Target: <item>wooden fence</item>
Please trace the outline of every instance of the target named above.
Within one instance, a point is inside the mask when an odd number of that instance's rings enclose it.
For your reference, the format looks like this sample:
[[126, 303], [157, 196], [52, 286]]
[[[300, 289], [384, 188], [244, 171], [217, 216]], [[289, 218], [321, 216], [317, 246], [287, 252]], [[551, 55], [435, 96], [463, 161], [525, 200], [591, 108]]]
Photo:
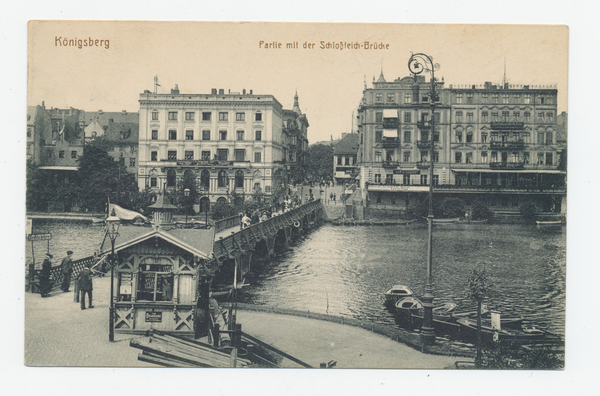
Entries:
[[[33, 264], [30, 263], [28, 281], [28, 288], [31, 293], [39, 293], [39, 275], [41, 271], [34, 269]], [[85, 258], [73, 261], [73, 271], [71, 279], [75, 280], [83, 269], [89, 263], [95, 264], [98, 258], [91, 256]], [[62, 264], [51, 268], [50, 280], [52, 285], [52, 289], [60, 287], [64, 277], [62, 270]]]

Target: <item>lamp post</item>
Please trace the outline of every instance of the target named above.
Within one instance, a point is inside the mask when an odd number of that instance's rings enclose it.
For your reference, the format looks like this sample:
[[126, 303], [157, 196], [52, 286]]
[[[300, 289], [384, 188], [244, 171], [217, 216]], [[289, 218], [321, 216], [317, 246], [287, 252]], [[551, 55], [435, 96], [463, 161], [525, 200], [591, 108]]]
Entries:
[[116, 215], [114, 209], [113, 209], [110, 215], [106, 220], [106, 233], [110, 239], [111, 243], [111, 278], [110, 297], [109, 320], [109, 341], [112, 342], [114, 341], [114, 316], [115, 311], [114, 302], [114, 276], [115, 256], [115, 252], [114, 250], [116, 238], [119, 236], [120, 219]]
[[185, 223], [187, 227], [188, 212], [189, 206], [189, 200], [190, 190], [191, 189], [188, 188], [184, 189], [185, 203], [186, 221]]
[[408, 62], [409, 71], [414, 75], [416, 81], [416, 76], [424, 72], [431, 72], [431, 90], [428, 95], [431, 109], [431, 116], [429, 124], [423, 125], [430, 129], [429, 150], [429, 179], [428, 202], [428, 243], [427, 270], [425, 292], [423, 299], [424, 314], [421, 332], [422, 343], [425, 345], [433, 345], [435, 342], [435, 334], [433, 326], [433, 304], [432, 261], [433, 237], [432, 239], [433, 221], [433, 173], [434, 161], [433, 163], [434, 151], [435, 113], [436, 102], [440, 99], [436, 93], [435, 79], [434, 72], [439, 69], [439, 64], [434, 64], [431, 57], [422, 53], [412, 54]]

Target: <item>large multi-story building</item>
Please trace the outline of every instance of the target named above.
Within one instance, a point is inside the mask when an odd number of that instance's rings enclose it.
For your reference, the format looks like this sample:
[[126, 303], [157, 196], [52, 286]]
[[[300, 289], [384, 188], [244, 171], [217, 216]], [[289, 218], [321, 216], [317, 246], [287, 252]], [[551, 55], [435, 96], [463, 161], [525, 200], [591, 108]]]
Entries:
[[305, 155], [308, 145], [307, 131], [309, 124], [306, 117], [301, 111], [299, 105], [297, 92], [294, 97], [294, 102], [292, 110], [283, 110], [284, 155], [283, 158], [287, 172], [287, 182], [297, 181], [300, 182], [305, 178]]
[[[361, 186], [364, 197], [369, 206], [395, 210], [403, 212], [423, 199], [430, 183], [434, 184], [437, 195], [461, 197], [468, 206], [477, 197], [485, 198], [490, 208], [497, 212], [517, 211], [520, 204], [527, 200], [534, 201], [542, 212], [564, 212], [566, 208], [565, 168], [561, 157], [566, 143], [557, 137], [557, 87], [503, 85], [499, 86], [487, 82], [483, 85], [455, 86], [444, 87], [443, 79], [435, 84], [439, 98], [432, 116], [429, 95], [431, 87], [423, 76], [407, 77], [387, 83], [382, 72], [379, 79], [373, 82], [372, 88], [365, 87], [358, 113], [360, 141], [359, 160]], [[429, 180], [429, 166], [431, 159], [434, 164], [433, 180]], [[429, 159], [430, 137], [434, 144], [434, 157]], [[432, 133], [429, 121], [434, 116], [435, 129]]]
[[234, 191], [238, 196], [247, 197], [259, 189], [268, 198], [277, 197], [285, 188], [287, 182], [286, 155], [294, 151], [287, 145], [283, 119], [295, 119], [296, 123], [302, 125], [302, 135], [296, 138], [304, 139], [307, 123], [305, 116], [291, 117], [273, 95], [258, 95], [244, 89], [241, 93], [215, 89], [209, 94], [182, 94], [177, 87], [168, 94], [156, 94], [149, 91], [140, 94], [138, 186], [142, 189], [148, 186], [156, 191], [175, 188], [177, 180], [189, 172], [195, 177], [202, 196], [200, 203], [201, 210], [205, 210], [208, 202], [229, 201]]

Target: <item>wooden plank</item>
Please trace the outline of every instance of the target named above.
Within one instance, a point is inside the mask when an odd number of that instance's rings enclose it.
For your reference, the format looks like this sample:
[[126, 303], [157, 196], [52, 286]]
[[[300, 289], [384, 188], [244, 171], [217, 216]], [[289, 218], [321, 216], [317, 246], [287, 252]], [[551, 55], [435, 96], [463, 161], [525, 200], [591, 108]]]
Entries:
[[241, 332], [242, 336], [243, 337], [253, 342], [273, 351], [282, 356], [304, 367], [309, 368], [313, 368], [310, 365], [297, 359], [274, 347], [244, 332]]

